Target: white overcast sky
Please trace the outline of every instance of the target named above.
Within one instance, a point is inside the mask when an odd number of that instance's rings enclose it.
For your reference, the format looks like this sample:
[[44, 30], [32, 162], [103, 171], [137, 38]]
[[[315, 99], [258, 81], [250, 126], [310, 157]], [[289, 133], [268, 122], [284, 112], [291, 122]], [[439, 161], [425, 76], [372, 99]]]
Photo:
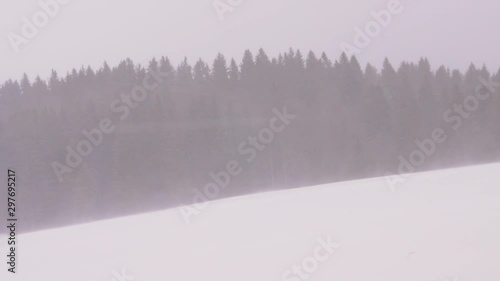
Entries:
[[[256, 52], [262, 46], [271, 56], [292, 47], [305, 51], [325, 52], [332, 58], [339, 57], [341, 41], [352, 43], [356, 26], [363, 27], [372, 19], [370, 12], [387, 8], [388, 0], [245, 0], [221, 21], [212, 6], [213, 0], [73, 0], [61, 7], [61, 11], [26, 45], [21, 46], [21, 52], [15, 53], [8, 40], [9, 32], [21, 33], [22, 17], [32, 18], [35, 13], [41, 10], [37, 0], [0, 0], [0, 34], [3, 38], [0, 42], [0, 82], [10, 78], [18, 79], [24, 71], [32, 77], [39, 74], [46, 79], [53, 67], [61, 74], [82, 65], [100, 66], [105, 60], [113, 66], [122, 59], [129, 58], [143, 64], [154, 56], [166, 55], [176, 64], [186, 55], [191, 63], [200, 57], [211, 61], [218, 52], [239, 60], [245, 48]], [[400, 0], [404, 8], [403, 12], [394, 16], [391, 24], [384, 29], [359, 56], [361, 63], [371, 62], [379, 67], [386, 56], [396, 65], [403, 60], [417, 61], [422, 55], [428, 57], [434, 67], [444, 64], [453, 68], [465, 69], [472, 61], [479, 66], [485, 64], [495, 73], [500, 65], [499, 14], [500, 2], [493, 0], [476, 1], [472, 0]]]

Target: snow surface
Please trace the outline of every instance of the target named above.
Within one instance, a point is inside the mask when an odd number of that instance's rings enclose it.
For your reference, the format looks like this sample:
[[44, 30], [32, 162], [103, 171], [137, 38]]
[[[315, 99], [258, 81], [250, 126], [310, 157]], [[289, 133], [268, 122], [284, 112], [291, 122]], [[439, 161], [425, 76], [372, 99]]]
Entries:
[[[384, 178], [371, 179], [259, 194], [214, 201], [188, 224], [184, 222], [179, 209], [175, 209], [19, 235], [18, 274], [8, 274], [5, 262], [5, 234], [1, 240], [2, 266], [0, 280], [80, 281], [129, 281], [114, 277], [123, 270], [138, 281], [282, 281], [282, 275], [295, 264], [300, 265], [305, 258], [312, 255], [318, 244], [315, 239], [329, 236], [342, 246], [332, 253], [327, 261], [321, 262], [308, 280], [387, 281], [500, 280], [500, 165], [496, 164], [431, 172], [413, 175], [392, 191]], [[299, 281], [304, 279], [290, 277], [290, 281]]]

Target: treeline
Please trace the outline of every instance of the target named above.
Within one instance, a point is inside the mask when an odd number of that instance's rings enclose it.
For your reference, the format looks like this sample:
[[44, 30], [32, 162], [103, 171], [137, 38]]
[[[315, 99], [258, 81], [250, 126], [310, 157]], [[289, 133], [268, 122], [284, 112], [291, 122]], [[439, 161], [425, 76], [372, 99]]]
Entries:
[[[229, 61], [220, 53], [211, 65], [199, 59], [192, 66], [186, 59], [175, 68], [166, 57], [151, 60], [147, 67], [135, 64], [129, 58], [112, 68], [106, 64], [96, 70], [89, 67], [73, 70], [61, 78], [54, 70], [48, 81], [37, 77], [32, 80], [25, 74], [20, 81], [7, 80], [0, 88], [0, 157], [4, 166], [15, 167], [19, 175], [23, 204], [22, 212], [26, 229], [40, 228], [192, 203], [193, 188], [201, 188], [211, 180], [207, 173], [223, 170], [229, 160], [241, 161], [243, 170], [222, 193], [223, 197], [263, 191], [396, 173], [402, 157], [407, 158], [417, 147], [414, 141], [430, 138], [434, 129], [443, 128], [449, 137], [417, 169], [424, 170], [498, 161], [500, 157], [500, 98], [495, 94], [486, 100], [481, 100], [472, 111], [469, 97], [479, 91], [488, 90], [479, 79], [500, 81], [500, 71], [496, 73], [471, 65], [465, 73], [442, 66], [433, 71], [428, 60], [423, 57], [418, 63], [404, 62], [396, 68], [386, 59], [380, 72], [370, 64], [362, 68], [356, 59], [342, 54], [338, 60], [332, 61], [323, 53], [320, 57], [310, 52], [304, 57], [300, 51], [292, 50], [270, 59], [262, 49], [254, 55], [246, 50], [241, 62]], [[52, 166], [54, 160], [64, 164], [68, 146], [73, 147], [83, 138], [82, 131], [96, 129], [103, 118], [110, 118], [116, 125], [116, 131], [106, 136], [81, 165], [59, 182]], [[281, 111], [284, 107], [297, 117], [248, 164], [238, 152], [238, 145], [267, 126], [275, 108]], [[125, 120], [120, 120], [112, 108], [113, 102], [139, 85], [148, 74], [149, 69], [169, 74], [163, 83], [150, 92], [145, 100], [130, 108], [130, 113]], [[457, 109], [461, 106], [467, 115]], [[462, 123], [457, 127], [458, 117]]]

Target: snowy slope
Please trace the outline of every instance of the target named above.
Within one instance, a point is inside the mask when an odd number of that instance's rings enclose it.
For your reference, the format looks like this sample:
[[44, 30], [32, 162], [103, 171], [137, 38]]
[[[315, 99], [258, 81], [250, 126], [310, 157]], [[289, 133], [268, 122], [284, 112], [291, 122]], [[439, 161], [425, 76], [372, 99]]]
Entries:
[[[322, 280], [363, 281], [500, 280], [500, 165], [487, 165], [413, 175], [393, 192], [384, 178], [347, 182], [233, 198], [213, 202], [189, 225], [184, 222], [178, 209], [164, 211], [27, 234], [19, 236], [18, 275], [7, 274], [5, 265], [0, 272], [0, 280], [80, 281], [119, 280], [116, 276], [123, 270], [132, 277], [120, 280], [155, 281], [240, 281]], [[316, 268], [309, 257], [314, 255], [319, 246], [318, 238], [326, 240], [328, 236], [341, 246], [330, 253], [327, 259], [316, 263]], [[302, 265], [303, 261], [310, 262], [308, 278], [288, 272], [294, 264]], [[2, 239], [2, 260], [5, 260], [5, 235]]]

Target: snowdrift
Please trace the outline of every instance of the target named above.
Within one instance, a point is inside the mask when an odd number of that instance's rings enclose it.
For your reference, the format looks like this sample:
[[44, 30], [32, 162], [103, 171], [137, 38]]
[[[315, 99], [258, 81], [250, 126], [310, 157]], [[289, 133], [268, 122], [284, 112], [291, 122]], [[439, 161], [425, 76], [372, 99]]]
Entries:
[[[24, 234], [18, 237], [17, 274], [8, 273], [6, 269], [6, 236], [1, 237], [1, 252], [4, 266], [0, 273], [0, 280], [101, 281], [115, 280], [160, 281], [282, 281], [321, 280], [363, 281], [500, 280], [500, 165], [495, 164], [431, 172], [412, 175], [394, 189], [390, 188], [385, 178], [363, 180], [266, 193], [214, 201], [187, 225], [182, 218], [179, 208], [81, 225]], [[329, 238], [335, 247], [328, 248], [323, 245]]]

